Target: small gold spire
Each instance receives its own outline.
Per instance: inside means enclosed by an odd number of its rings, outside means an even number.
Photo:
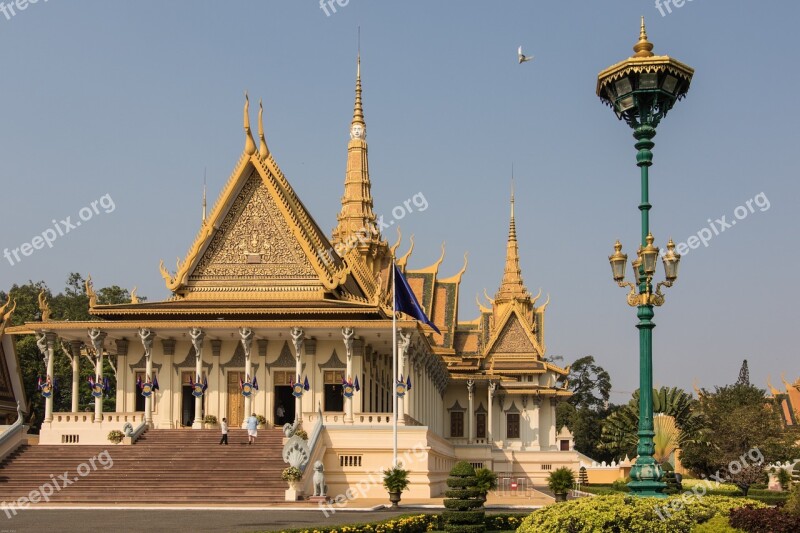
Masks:
[[[500,288],[495,299],[503,300],[518,299],[529,300],[530,296],[525,286],[521,276],[521,270],[519,264],[519,260],[518,245],[516,231],[514,207],[515,201],[512,180],[512,189],[510,203],[511,207],[505,269]]]
[[[244,118],[244,128],[246,136],[245,153],[248,155],[253,155],[256,151],[255,144],[252,135],[250,126],[249,111],[249,97],[246,91],[245,93]]]
[[[357,71],[356,90],[356,94],[352,124],[352,125],[359,124],[366,126],[363,113],[362,98],[362,88],[360,70],[360,51],[357,58]]]
[[[206,169],[204,169],[204,181],[203,185],[202,206],[202,223],[205,224],[207,217],[207,210],[206,187]]]
[[[262,159],[267,159],[269,155],[269,150],[266,143],[265,139],[263,123],[263,107],[261,99],[259,99],[258,131],[260,141],[259,154]]]
[[[634,45],[633,49],[635,53],[632,57],[650,57],[654,56],[653,51],[653,44],[648,41],[645,24],[644,17],[642,15],[641,20],[640,37],[638,42]]]

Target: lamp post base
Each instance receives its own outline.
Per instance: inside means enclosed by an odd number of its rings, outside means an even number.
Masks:
[[[668,497],[662,492],[666,487],[666,483],[659,481],[663,476],[661,467],[650,458],[640,456],[637,460],[637,462],[632,468],[630,474],[632,481],[627,484],[633,494],[642,497],[651,497],[664,498]],[[646,462],[639,464],[640,459]],[[654,462],[647,462],[648,459]]]

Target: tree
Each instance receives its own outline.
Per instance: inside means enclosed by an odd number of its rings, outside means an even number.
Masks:
[[[663,387],[653,390],[654,429],[656,434],[654,438],[656,460],[662,463],[668,460],[676,449],[701,438],[704,422],[700,414],[694,412],[693,407],[695,403],[691,396],[681,389]],[[601,436],[601,447],[618,455],[635,456],[638,439],[639,409],[639,390],[634,392],[630,402],[604,420]]]
[[[590,355],[578,359],[571,365],[568,377],[569,384],[573,394],[569,402],[579,409],[584,407],[596,412],[605,411],[610,396],[611,386],[611,379],[607,371],[595,363],[594,357]]]
[[[12,319],[12,324],[17,325],[42,320],[38,299],[41,292],[50,304],[52,320],[90,321],[97,319],[89,314],[89,299],[85,289],[85,280],[79,273],[70,273],[64,292],[54,295],[43,281],[12,286],[8,294],[0,292],[0,301],[6,301],[9,296],[17,301],[17,307]],[[32,422],[32,431],[37,432],[44,417],[44,399],[38,391],[38,380],[47,378],[43,357],[36,344],[36,338],[32,335],[17,337],[16,351],[20,361],[23,383],[28,401],[27,411]],[[54,411],[69,411],[71,407],[72,366],[67,355],[58,344],[55,351],[53,380],[57,387],[53,395]],[[94,369],[84,357],[79,366],[79,409],[93,409],[94,400],[87,385],[88,377],[94,375]],[[101,288],[98,292],[98,304],[117,304],[131,302],[128,291],[117,286]],[[116,385],[112,368],[107,357],[104,361],[103,373],[110,378],[110,389],[103,401],[105,411],[115,410]]]
[[[741,385],[748,386],[751,384],[750,381],[748,363],[746,359],[744,359],[742,364],[737,382],[737,385]]]
[[[599,461],[610,461],[615,458],[606,451],[598,448],[601,431],[601,421],[612,411],[607,402],[610,396],[611,384],[610,375],[600,366],[596,364],[593,356],[586,356],[576,360],[570,367],[570,372],[567,379],[573,394],[566,402],[559,403],[556,412],[557,430],[566,425],[570,430],[575,438],[575,449]]]
[[[742,457],[753,459],[747,462],[752,465],[757,457],[764,464],[790,460],[800,455],[800,450],[796,444],[799,436],[797,428],[791,426],[785,427],[778,406],[773,399],[765,397],[767,392],[753,385],[738,384],[715,388],[713,392],[701,390],[697,409],[708,424],[702,438],[683,447],[681,455],[682,464],[697,474],[725,476],[733,463],[742,463]]]

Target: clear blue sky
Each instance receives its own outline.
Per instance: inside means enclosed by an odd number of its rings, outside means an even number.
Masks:
[[[476,317],[475,296],[485,288],[493,295],[501,278],[507,229],[510,167],[516,167],[517,222],[524,279],[529,288],[551,294],[546,325],[548,352],[571,360],[590,353],[611,372],[618,403],[638,386],[636,315],[610,277],[607,258],[617,237],[632,255],[638,235],[638,174],[630,129],[594,96],[597,72],[631,54],[643,13],[656,53],[672,55],[697,69],[690,93],[659,126],[652,175],[653,231],[662,247],[669,236],[681,242],[724,215],[731,221],[736,208],[763,192],[771,208],[755,211],[684,258],[680,279],[655,317],[655,383],[690,388],[694,377],[704,386],[734,382],[742,359],[749,358],[752,380],[763,387],[769,373],[777,386],[782,370],[793,380],[800,375],[795,328],[798,287],[793,275],[800,258],[794,242],[800,188],[794,164],[798,146],[797,2],[692,1],[663,17],[650,1],[562,2],[444,2],[351,0],[328,17],[316,1],[40,1],[8,18],[0,13],[2,108],[0,115],[1,249],[20,246],[68,215],[76,222],[80,210],[108,193],[115,211],[98,215],[17,264],[0,257],[0,287],[42,279],[58,292],[71,272],[91,273],[97,286],[119,284],[156,300],[168,296],[157,267],[162,257],[172,269],[198,231],[204,167],[212,204],[241,154],[243,90],[264,101],[268,144],[291,182],[322,228],[332,229],[342,193],[349,123],[352,113],[357,27],[361,26],[364,99],[376,211],[390,218],[392,208],[421,191],[430,207],[399,222],[405,234],[417,234],[411,268],[432,264],[446,240],[448,253],[440,274],[450,276],[461,268],[463,252],[470,251],[470,264],[462,284],[459,319]],[[516,65],[516,46],[537,57],[532,63]]]

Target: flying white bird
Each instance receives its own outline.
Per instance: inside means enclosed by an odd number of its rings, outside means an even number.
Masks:
[[[521,45],[518,49],[518,61],[520,65],[524,62],[531,61],[534,59],[534,55],[528,56],[524,55],[522,51],[522,47]]]

